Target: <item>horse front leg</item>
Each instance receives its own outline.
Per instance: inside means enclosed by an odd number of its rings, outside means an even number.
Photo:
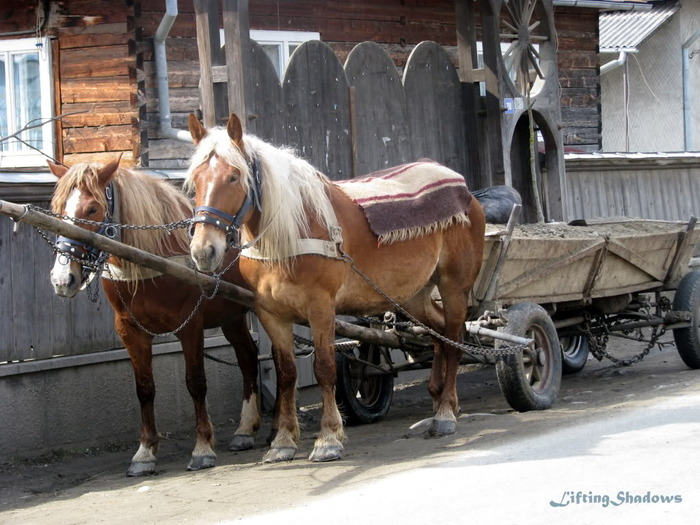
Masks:
[[[244,315],[232,319],[221,327],[225,336],[234,348],[243,379],[243,398],[240,416],[240,422],[229,445],[229,450],[236,451],[248,450],[253,447],[256,434],[261,424],[259,405],[259,396],[257,379],[258,373],[258,356],[257,347],[250,334]]]
[[[319,311],[316,315],[308,317],[312,332],[315,352],[314,365],[314,371],[317,382],[320,388],[323,402],[320,432],[314,444],[314,448],[309,457],[311,461],[320,462],[333,461],[341,458],[343,451],[343,443],[346,439],[341,416],[336,403],[335,394],[336,380],[335,337],[335,322],[334,309],[330,307]]]
[[[133,369],[137,396],[140,404],[141,414],[141,431],[139,441],[139,447],[132,459],[126,474],[130,477],[150,475],[155,473],[159,439],[156,426],[154,409],[155,387],[152,369],[152,337],[117,317],[115,321],[115,327],[130,357]]]
[[[186,368],[186,384],[194,405],[196,425],[196,441],[190,462],[187,467],[187,471],[195,471],[216,466],[216,456],[214,449],[214,428],[209,416],[206,404],[207,384],[203,356],[204,338],[201,318],[193,318],[187,326],[178,335],[182,345]]]
[[[263,456],[263,463],[272,463],[293,460],[296,454],[300,437],[300,432],[296,408],[296,388],[297,374],[294,350],[292,323],[280,320],[277,316],[259,309],[255,312],[271,340],[277,381],[277,394],[274,426],[276,430],[275,436],[270,445],[270,450]]]

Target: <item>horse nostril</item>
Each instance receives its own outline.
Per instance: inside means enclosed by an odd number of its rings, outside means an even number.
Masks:
[[[73,286],[75,282],[75,278],[73,274],[70,274],[68,278],[68,282],[67,286],[70,287],[72,287]]]

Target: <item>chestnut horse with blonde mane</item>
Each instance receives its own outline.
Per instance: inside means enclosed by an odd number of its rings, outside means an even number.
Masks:
[[[296,453],[300,437],[296,411],[293,323],[307,322],[311,329],[315,351],[314,372],[321,391],[323,406],[320,432],[309,457],[310,461],[330,461],[342,457],[345,434],[334,395],[336,377],[334,347],[336,314],[376,314],[396,309],[395,304],[449,340],[461,342],[468,311],[468,295],[482,266],[485,222],[482,208],[474,198],[463,217],[389,243],[381,243],[361,209],[342,189],[289,150],[277,148],[249,134],[244,134],[240,120],[232,113],[226,128],[205,129],[192,114],[190,118],[190,131],[197,148],[191,161],[185,188],[195,191],[195,226],[190,245],[192,257],[200,271],[214,271],[223,264],[228,244],[227,231],[238,228],[246,245],[240,261],[240,272],[255,295],[255,312],[271,339],[277,369],[278,391],[276,422],[277,434],[263,460],[269,462],[292,460]],[[434,337],[434,360],[428,387],[436,410],[430,427],[433,434],[455,433],[458,410],[456,379],[461,351],[456,347]],[[469,196],[463,177],[441,166],[461,188]],[[430,296],[437,286],[442,304]]]
[[[137,393],[141,408],[141,426],[140,445],[127,472],[130,477],[154,474],[159,439],[154,412],[155,387],[152,369],[152,335],[177,331],[176,336],[181,341],[186,367],[186,384],[194,403],[196,423],[196,442],[188,470],[197,470],[214,466],[216,459],[214,449],[214,431],[206,406],[207,385],[203,360],[204,350],[203,329],[221,327],[224,335],[234,348],[244,381],[244,397],[240,424],[229,447],[235,451],[253,447],[254,435],[260,424],[257,394],[257,348],[250,335],[245,318],[246,308],[219,298],[205,300],[197,307],[202,292],[198,287],[186,284],[172,276],[159,274],[115,257],[110,257],[101,283],[115,313],[115,328],[129,354],[133,367]],[[49,162],[50,171],[59,178],[52,200],[52,211],[71,217],[93,221],[106,225],[116,222],[134,225],[163,225],[190,218],[192,214],[191,203],[181,191],[168,182],[119,167],[119,158],[105,165],[79,164],[68,168]],[[58,238],[59,250],[50,278],[57,295],[71,298],[85,286],[87,275],[80,258],[89,256],[90,248],[65,238]],[[179,229],[169,232],[164,229],[121,229],[121,242],[163,257],[177,257],[184,264],[190,264],[187,230]],[[237,265],[233,265],[221,278],[236,284],[244,284]],[[96,226],[77,223],[86,229],[99,230]],[[231,252],[226,259],[227,266],[236,254]]]

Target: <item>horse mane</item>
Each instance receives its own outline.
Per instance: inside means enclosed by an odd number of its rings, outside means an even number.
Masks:
[[[245,153],[234,145],[225,128],[215,128],[209,130],[198,146],[190,161],[185,187],[189,192],[194,189],[193,173],[197,167],[207,162],[214,153],[241,172],[241,185],[247,192],[251,184],[251,174],[246,155],[254,155],[258,162],[262,181],[262,209],[259,231],[264,233],[255,245],[262,257],[276,264],[289,267],[292,260],[289,256],[297,246],[298,240],[309,236],[312,218],[327,230],[335,223],[335,216],[327,191],[330,180],[289,148],[279,148],[265,142],[254,135],[246,134],[243,139]],[[248,242],[255,237],[245,226],[242,230],[243,242]]]
[[[188,198],[176,187],[166,180],[155,178],[123,168],[119,168],[112,179],[116,187],[119,210],[118,222],[122,224],[139,225],[151,225],[168,224],[190,217],[192,207]],[[176,254],[185,254],[189,252],[189,241],[186,229],[179,228],[170,233],[164,229],[127,229],[121,229],[121,242],[156,255],[165,256]],[[53,212],[61,213],[74,189],[83,188],[90,192],[105,209],[107,205],[105,194],[98,181],[97,172],[100,166],[96,164],[81,163],[71,167],[65,175],[58,180],[51,203]],[[138,280],[143,276],[143,267],[115,257],[117,266],[121,266],[133,279]]]

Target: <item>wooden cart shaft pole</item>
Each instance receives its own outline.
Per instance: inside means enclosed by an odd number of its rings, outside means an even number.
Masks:
[[[121,243],[62,220],[57,219],[45,214],[8,201],[0,200],[0,214],[8,216],[18,222],[23,222],[95,247],[136,264],[163,273],[171,275],[189,284],[199,286],[205,292],[211,294],[216,288],[216,280],[210,276],[169,260]],[[394,334],[355,325],[337,320],[336,331],[338,335],[377,345],[397,348],[401,346],[400,338]],[[252,292],[222,280],[216,294],[250,308],[255,304]]]
[[[129,246],[62,220],[57,219],[45,214],[11,202],[0,200],[0,214],[7,215],[19,222],[25,222],[29,224],[89,245],[131,262],[159,272],[171,275],[189,284],[198,286],[205,292],[211,294],[216,288],[216,279],[210,276],[142,250]],[[253,307],[253,294],[249,291],[222,280],[216,293],[223,297],[248,307]]]

